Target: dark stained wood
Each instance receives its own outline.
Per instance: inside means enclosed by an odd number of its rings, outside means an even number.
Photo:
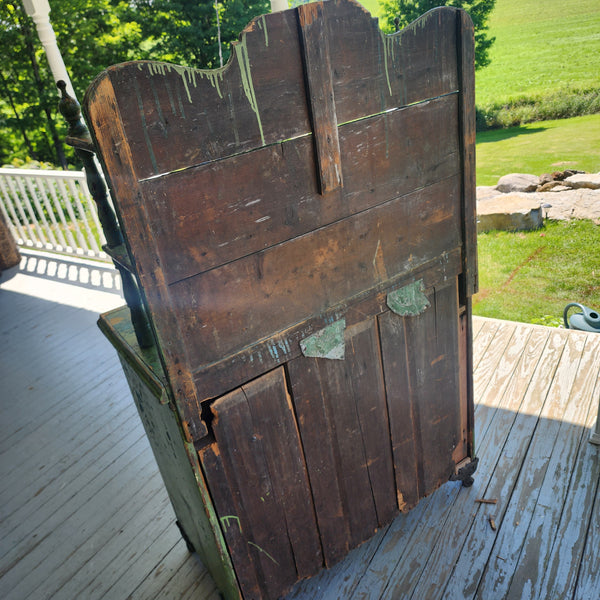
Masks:
[[[295,11],[286,11],[255,18],[240,35],[240,41],[233,46],[231,59],[223,69],[201,70],[154,62],[140,61],[111,67],[100,76],[88,91],[84,104],[90,106],[97,85],[107,78],[119,92],[118,112],[126,117],[125,133],[132,152],[136,157],[139,179],[146,178],[243,152],[311,132],[306,100]]]
[[[467,417],[460,418],[460,392],[459,339],[457,323],[458,304],[456,282],[434,289],[428,296],[432,306],[421,315],[414,317],[402,317],[392,314],[383,314],[380,319],[383,359],[390,410],[391,435],[395,461],[399,504],[401,509],[407,509],[446,480],[454,465],[453,454],[457,446],[464,443],[465,435],[461,435],[461,425]]]
[[[456,127],[447,117],[458,109],[456,94],[342,126],[339,130],[345,184],[342,192],[328,194],[326,202],[319,193],[310,137],[299,138],[219,161],[145,181],[140,184],[165,278],[170,284],[278,244],[446,179],[460,172],[460,158]]]
[[[468,298],[478,291],[477,246],[476,203],[475,138],[476,134],[474,57],[474,33],[472,21],[466,12],[457,12],[457,29],[458,71],[460,79],[459,124],[461,130],[459,137],[461,141],[461,169],[463,176],[462,192],[463,196],[461,204],[463,211],[463,241],[465,249],[463,260],[463,280],[461,294],[462,298]]]
[[[369,20],[367,11],[358,3],[336,0],[325,3],[337,119],[340,124],[389,110],[449,94],[461,89],[457,74],[456,53],[456,10],[432,10],[398,33],[386,37],[379,29],[375,18]]]
[[[259,581],[260,573],[256,568],[246,534],[242,527],[242,523],[246,523],[247,519],[244,507],[236,496],[226,472],[218,444],[214,443],[204,447],[199,451],[199,455],[205,477],[209,487],[219,518],[224,537],[226,541],[233,564],[238,584],[244,596],[255,597],[260,597],[262,593]]]
[[[371,294],[357,296],[331,308],[306,322],[302,322],[264,340],[260,340],[250,348],[243,349],[236,353],[195,372],[195,379],[199,397],[204,398],[212,398],[222,393],[224,378],[234,388],[255,377],[260,373],[273,368],[301,355],[300,341],[331,323],[345,316],[348,326],[361,322],[367,317],[377,315],[387,310],[387,292],[422,278],[426,287],[432,287],[457,275],[460,271],[460,250],[456,249],[404,274],[389,280],[388,285],[379,287]]]
[[[351,548],[351,533],[344,503],[344,490],[338,477],[339,461],[333,442],[335,438],[335,424],[328,404],[321,392],[316,359],[296,359],[287,364],[296,413],[309,475],[325,564],[331,566],[343,558]],[[294,382],[301,383],[300,390]]]
[[[408,367],[407,343],[404,319],[389,311],[379,316],[379,323],[385,378],[390,427],[390,434],[395,468],[396,490],[398,506],[401,511],[406,511],[415,506],[421,496],[422,478],[419,462],[420,448],[418,434],[420,424],[418,410],[411,395]]]
[[[459,356],[457,315],[458,311],[457,285],[455,281],[446,286],[435,289],[431,301],[432,307],[417,318],[406,317],[407,343],[409,355],[409,371],[411,390],[419,415],[419,428],[416,434],[420,437],[423,475],[422,494],[427,495],[448,480],[448,474],[454,468],[453,453],[460,438],[459,410]]]
[[[289,363],[290,380],[311,479],[324,479],[324,488],[313,486],[316,506],[328,506],[327,498],[332,481],[336,479],[340,503],[348,522],[351,545],[355,546],[372,536],[378,527],[390,521],[396,510],[394,478],[381,365],[377,358],[379,353],[376,320],[370,319],[345,330],[346,350],[344,360],[327,360],[303,357]],[[345,533],[339,534],[334,530],[334,547],[337,540],[345,540]],[[330,518],[326,515],[317,508],[320,523]],[[314,411],[315,403],[320,409]],[[307,369],[311,375],[306,377]]]
[[[318,170],[321,194],[325,194],[343,186],[342,171],[338,133],[338,124],[336,116],[328,38],[325,34],[326,30],[326,21],[323,2],[299,5],[298,14],[304,71],[306,81]]]
[[[210,364],[259,340],[317,315],[359,294],[373,290],[390,279],[406,273],[460,245],[460,225],[456,211],[458,180],[454,177],[339,222],[288,242],[170,286],[170,293],[178,299],[177,310],[178,320],[183,330],[181,341],[186,347],[190,363],[198,367]]]
[[[283,369],[279,368],[243,386],[243,390],[247,398],[255,429],[260,437],[277,501],[284,511],[287,534],[293,551],[298,578],[304,578],[314,574],[322,567],[323,562],[313,503],[297,424],[290,396],[287,389]]]
[[[286,524],[283,508],[278,502],[270,475],[259,430],[255,428],[249,409],[247,398],[242,390],[238,390],[219,399],[212,408],[216,420],[213,427],[228,485],[234,496],[235,513],[226,512],[230,507],[216,507],[221,521],[228,521],[229,529],[238,526],[246,544],[248,553],[254,565],[262,593],[269,598],[276,598],[297,579],[292,548],[286,532]],[[241,562],[247,557],[234,555],[234,563]]]
[[[283,369],[280,368],[217,400],[212,407],[215,417],[214,430],[217,442],[201,450],[200,454],[210,487],[216,486],[215,503],[246,598],[256,594],[256,583],[253,568],[259,573],[258,585],[269,598],[277,598],[285,588],[297,580],[315,574],[322,566],[321,549],[307,473],[291,401],[286,388]]]
[[[86,97],[86,113],[113,191],[131,270],[138,277],[157,341],[156,356],[164,374],[150,372],[143,383],[152,390],[162,389],[158,411],[172,416],[179,429],[171,431],[185,449],[177,456],[192,466],[201,499],[171,491],[174,504],[202,503],[216,540],[224,539],[240,590],[225,590],[230,597],[279,598],[293,583],[331,565],[453,476],[459,463],[473,458],[473,399],[470,298],[476,287],[474,189],[472,29],[461,11],[437,8],[395,36],[385,36],[360,5],[351,0],[330,0],[255,19],[242,33],[225,68],[210,72],[151,62],[128,63],[110,68],[93,83]],[[309,345],[334,323],[345,331],[337,355]],[[123,352],[127,369],[140,367],[136,353]],[[438,500],[430,505],[446,514],[451,507]],[[424,533],[422,545],[435,541],[433,532]],[[162,437],[149,425],[149,436]],[[167,477],[168,488],[179,484]]]

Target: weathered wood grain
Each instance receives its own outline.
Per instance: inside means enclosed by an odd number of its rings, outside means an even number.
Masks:
[[[477,246],[476,193],[475,144],[476,129],[475,90],[475,74],[474,63],[475,59],[473,22],[467,12],[461,11],[456,14],[457,38],[459,85],[461,91],[460,98],[459,118],[461,150],[462,196],[461,208],[463,212],[463,235],[464,249],[461,294],[461,298],[469,297],[478,292]]]
[[[507,367],[514,374],[500,397],[503,410],[497,411],[495,422],[489,428],[490,435],[485,436],[477,450],[482,462],[478,469],[478,477],[490,476],[490,482],[484,491],[475,486],[481,496],[500,499],[493,513],[497,524],[502,523],[521,467],[521,462],[527,451],[536,427],[549,384],[555,372],[557,363],[562,353],[561,338],[556,336],[549,343],[548,332],[540,330],[536,343],[529,344],[525,353],[520,356],[517,368]],[[479,506],[470,522],[469,530],[454,568],[458,576],[452,576],[447,582],[442,597],[454,599],[475,597],[484,571],[488,562],[494,559],[492,548],[497,535],[491,530],[487,517],[491,513],[487,507]]]
[[[343,514],[349,525],[350,544],[354,547],[372,536],[378,527],[389,522],[396,511],[394,472],[388,436],[387,412],[380,360],[375,360],[379,355],[376,323],[373,318],[346,329],[345,335],[346,353],[343,361],[312,358],[298,358],[289,364],[290,379],[311,481],[316,478],[323,482],[317,490],[313,489],[319,522],[323,528],[330,504],[327,498],[332,479],[336,480]],[[336,546],[336,537],[332,542],[324,538],[324,545]],[[333,460],[323,473],[329,455]],[[336,532],[327,525],[327,532]],[[314,403],[321,409],[315,412]],[[325,507],[319,514],[319,506]]]
[[[338,124],[336,115],[328,38],[325,34],[326,28],[326,20],[323,2],[298,5],[298,17],[304,70],[317,164],[319,187],[322,194],[333,191],[343,186],[341,155],[338,134]]]
[[[361,322],[366,318],[387,311],[387,294],[392,291],[418,280],[422,279],[426,287],[433,287],[442,282],[456,277],[460,268],[460,250],[455,250],[429,261],[407,273],[403,273],[367,292],[345,300],[321,313],[284,330],[264,340],[259,340],[253,345],[195,372],[195,380],[199,396],[203,398],[212,398],[222,393],[224,377],[230,383],[230,387],[236,387],[264,372],[295,358],[301,354],[300,341],[311,335],[335,321],[345,317],[348,326]]]
[[[453,95],[345,125],[339,128],[341,159],[340,169],[344,174],[344,189],[323,199],[319,192],[310,137],[297,138],[251,152],[141,182],[140,188],[166,280],[170,284],[281,243],[445,179],[459,172],[458,142],[451,118],[457,111],[457,98]]]
[[[322,566],[323,562],[312,497],[309,485],[308,477],[292,400],[288,392],[283,369],[281,368],[243,386],[255,427],[260,436],[277,502],[283,508],[287,533],[293,553],[298,578],[308,577],[316,573]]]
[[[486,597],[491,594],[502,596],[508,592],[511,579],[520,557],[534,510],[548,467],[548,460],[551,455],[561,414],[564,410],[564,403],[568,397],[577,371],[571,367],[573,357],[582,351],[576,347],[580,340],[575,336],[566,336],[559,331],[550,336],[549,344],[561,349],[561,356],[552,378],[545,378],[546,389],[537,402],[540,412],[541,420],[536,425],[537,436],[528,444],[527,453],[522,465],[518,464],[519,470],[512,496],[512,501],[502,518],[496,518],[498,530],[490,559],[482,575],[482,579],[477,591],[478,597]]]
[[[589,413],[594,390],[598,382],[596,374],[600,366],[600,354],[596,351],[597,347],[586,351],[585,340],[580,340],[582,357],[578,362],[576,374],[566,403],[564,392],[560,392],[560,402],[552,418],[550,431],[542,432],[543,437],[551,444],[544,478],[539,490],[535,507],[532,512],[526,539],[524,540],[519,558],[507,591],[507,597],[516,598],[526,596],[532,598],[541,597],[541,587],[543,578],[549,569],[553,543],[556,537],[558,527],[567,502],[567,495],[571,487],[578,487],[578,482],[573,480],[573,474],[576,470],[578,457],[582,444],[587,444],[588,430],[584,427]],[[576,361],[564,356],[572,364]],[[551,431],[556,434],[552,439]]]
[[[505,504],[502,499],[494,495],[495,491],[491,489],[495,466],[509,438],[511,427],[517,415],[517,411],[525,392],[525,385],[540,358],[547,336],[543,335],[532,343],[526,358],[522,359],[524,350],[522,346],[520,352],[512,355],[497,367],[503,374],[503,379],[497,379],[498,386],[493,393],[496,399],[496,404],[489,406],[487,402],[480,404],[476,416],[477,452],[479,463],[473,487],[458,496],[447,518],[447,522],[450,526],[443,531],[431,552],[425,572],[429,575],[421,577],[413,592],[415,597],[440,598],[459,598],[462,592],[451,592],[444,589],[450,580],[453,584],[461,581],[462,571],[455,576],[452,571],[462,552],[467,554],[466,560],[479,550],[477,546],[472,547],[467,544],[474,519],[481,525],[480,535],[487,539],[482,528],[487,527],[489,533],[489,524],[484,517],[492,513],[489,508],[473,503],[476,499],[482,497],[499,499],[502,508]],[[507,379],[512,382],[511,388],[507,390]],[[484,425],[489,419],[492,423],[489,428]],[[497,519],[501,513],[493,513]],[[495,410],[496,405],[504,408]],[[467,593],[464,597],[473,597]],[[510,332],[516,327],[509,327]],[[490,386],[487,393],[492,393]],[[518,381],[519,373],[522,379]],[[469,579],[465,573],[464,578]]]
[[[390,202],[365,213],[345,219],[325,228],[171,286],[171,294],[178,299],[177,314],[179,323],[183,330],[181,340],[186,347],[190,363],[198,367],[210,364],[255,342],[319,314],[331,307],[375,288],[393,277],[406,273],[459,245],[459,226],[454,208],[456,179],[452,178],[436,185]],[[423,235],[430,243],[422,244]]]

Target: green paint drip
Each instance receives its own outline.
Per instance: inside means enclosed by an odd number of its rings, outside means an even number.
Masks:
[[[388,55],[390,52],[389,48],[390,44],[390,38],[384,33],[381,30],[380,33],[382,39],[384,59],[384,66],[388,88],[390,96],[393,96],[392,92],[389,74],[388,63]]]
[[[266,555],[272,562],[278,566],[279,566],[279,563],[265,550],[258,545],[253,542],[249,541],[247,543],[252,546],[256,548],[262,553]]]
[[[190,85],[196,88],[198,83],[196,78],[206,78],[216,90],[220,98],[223,98],[219,83],[223,81],[224,69],[208,70],[203,70],[195,69],[178,65],[173,65],[165,63],[148,63],[149,70],[152,75],[160,74],[164,76],[172,71],[174,71],[181,77],[189,103],[192,103]]]
[[[259,28],[264,32],[265,40],[265,44],[267,48],[269,45],[268,32],[265,19],[265,15],[262,15],[258,23]]]
[[[265,140],[260,116],[251,75],[250,63],[247,48],[247,37],[244,35],[242,40],[236,44],[234,46],[239,65],[243,88],[252,109],[256,116],[261,138],[262,144],[265,145]]]

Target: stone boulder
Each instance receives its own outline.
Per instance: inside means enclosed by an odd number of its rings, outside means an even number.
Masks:
[[[534,193],[508,193],[482,200],[477,203],[477,232],[481,233],[493,230],[515,231],[532,230],[542,227],[544,216],[540,198]]]
[[[499,192],[505,193],[522,192],[528,193],[529,192],[535,192],[540,182],[540,178],[534,175],[517,173],[513,173],[501,177],[498,181],[496,188]]]
[[[574,189],[579,189],[583,188],[592,189],[600,189],[600,173],[595,174],[583,173],[578,173],[568,177],[564,180],[564,184]]]

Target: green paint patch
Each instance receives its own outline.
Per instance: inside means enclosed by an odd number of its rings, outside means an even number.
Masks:
[[[319,331],[311,336],[300,342],[301,349],[304,356],[309,357],[343,360],[345,357],[345,344],[344,333],[346,325],[345,319],[341,319],[331,325]]]
[[[415,282],[389,293],[387,297],[387,306],[396,314],[404,317],[409,316],[417,316],[423,313],[431,304],[424,293],[424,289],[423,280],[419,280]]]

